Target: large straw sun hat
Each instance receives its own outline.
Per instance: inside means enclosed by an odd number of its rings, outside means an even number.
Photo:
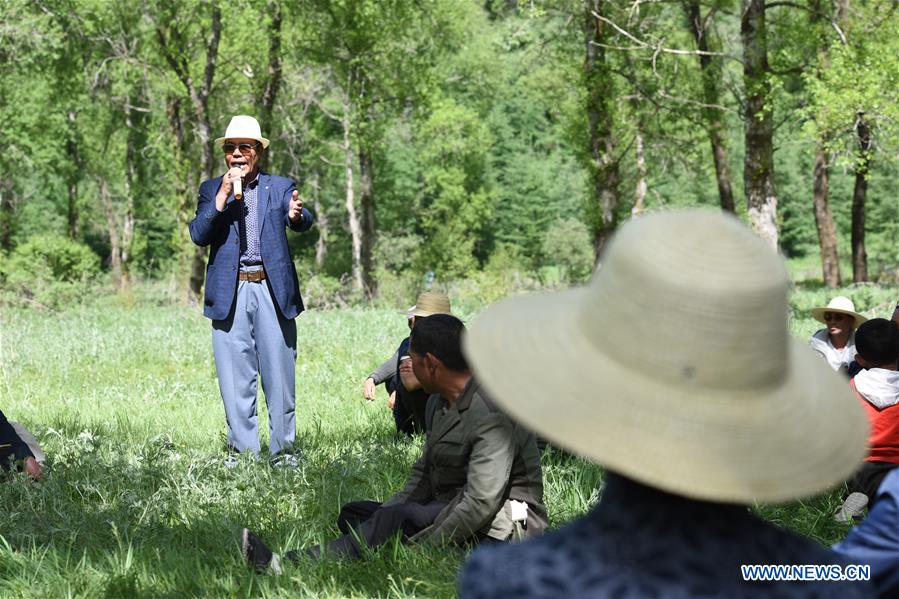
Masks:
[[[868,319],[864,316],[856,312],[853,303],[849,298],[842,296],[838,296],[831,299],[825,307],[816,307],[811,310],[811,316],[820,322],[825,323],[824,312],[831,312],[845,314],[853,318],[854,320],[853,328],[857,328]]]
[[[252,139],[261,143],[263,148],[268,148],[270,141],[266,138],[262,137],[260,125],[254,117],[245,115],[237,115],[232,117],[226,129],[225,135],[215,139],[215,145],[222,145],[226,139]]]
[[[406,312],[407,316],[427,317],[436,314],[451,314],[451,309],[449,297],[445,294],[432,292],[422,292],[419,295],[415,304]]]
[[[867,420],[847,384],[802,342],[792,339],[787,330],[788,277],[780,257],[735,218],[716,211],[691,210],[650,215],[626,224],[607,247],[603,264],[586,287],[510,299],[491,307],[471,325],[463,345],[476,377],[510,416],[549,440],[645,484],[688,497],[721,502],[783,501],[815,494],[850,476],[866,454]]]

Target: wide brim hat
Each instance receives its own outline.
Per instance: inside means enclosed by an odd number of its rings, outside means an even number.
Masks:
[[[263,148],[268,148],[270,141],[261,135],[261,129],[259,123],[254,117],[245,115],[237,115],[232,118],[228,125],[224,136],[215,139],[216,145],[222,145],[227,139],[241,139],[243,138],[256,140],[262,144]]]
[[[863,323],[867,321],[868,318],[856,312],[853,302],[849,298],[842,296],[838,296],[831,299],[826,307],[816,307],[811,310],[812,317],[820,322],[825,323],[824,312],[831,312],[845,314],[854,319],[854,328],[858,328]]]
[[[648,215],[627,223],[607,246],[602,265],[585,288],[508,299],[486,310],[464,336],[464,350],[476,377],[508,415],[550,441],[635,480],[672,493],[702,500],[739,503],[784,501],[816,494],[849,477],[866,456],[867,420],[846,382],[804,344],[788,335],[788,277],[782,261],[771,248],[736,219],[716,211],[691,210]]]
[[[446,294],[430,292],[424,292],[419,294],[416,303],[404,313],[408,316],[425,317],[437,314],[452,314],[450,302],[449,298]]]

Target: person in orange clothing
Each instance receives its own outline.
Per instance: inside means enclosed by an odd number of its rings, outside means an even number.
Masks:
[[[837,520],[844,521],[860,516],[865,506],[872,504],[882,481],[889,472],[899,466],[899,371],[897,365],[899,358],[899,327],[891,320],[879,318],[869,320],[861,325],[855,333],[856,351],[856,360],[863,369],[850,381],[850,385],[861,404],[870,422],[869,453],[864,463],[848,483],[850,494],[836,515]]]

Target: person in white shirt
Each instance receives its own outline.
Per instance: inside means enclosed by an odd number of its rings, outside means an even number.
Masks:
[[[856,352],[854,332],[856,328],[866,321],[866,317],[856,312],[852,301],[848,297],[838,296],[830,300],[826,307],[816,307],[811,310],[811,316],[827,326],[817,331],[811,338],[809,343],[812,349],[823,356],[833,370],[842,370],[848,372],[849,365],[855,357]]]

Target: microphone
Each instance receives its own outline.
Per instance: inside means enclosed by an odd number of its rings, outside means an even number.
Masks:
[[[234,180],[233,185],[234,196],[236,200],[242,200],[242,178],[237,178],[239,179]]]

